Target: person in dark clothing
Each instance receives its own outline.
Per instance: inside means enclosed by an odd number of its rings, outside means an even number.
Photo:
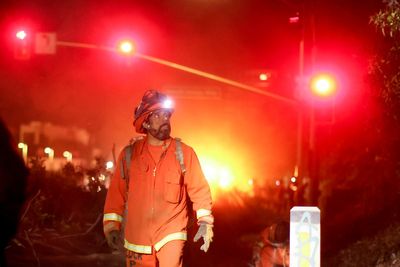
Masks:
[[[28,175],[28,170],[23,160],[18,153],[16,148],[16,144],[12,138],[10,133],[3,120],[0,117],[0,267],[7,266],[4,252],[6,247],[17,231],[20,214],[22,208],[25,200],[25,193]]]

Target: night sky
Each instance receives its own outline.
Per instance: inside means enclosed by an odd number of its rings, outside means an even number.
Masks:
[[[2,33],[0,71],[0,114],[12,128],[17,129],[18,125],[33,120],[49,121],[55,124],[81,127],[89,130],[96,145],[109,157],[112,144],[120,148],[135,134],[131,125],[134,108],[145,90],[151,88],[166,90],[177,86],[185,88],[217,88],[221,96],[216,99],[204,99],[175,96],[176,105],[173,123],[173,135],[181,137],[201,152],[210,147],[241,156],[239,162],[273,173],[283,172],[293,163],[295,120],[295,114],[293,108],[284,103],[150,62],[138,59],[128,59],[114,53],[76,48],[58,47],[56,55],[33,55],[27,62],[13,59],[12,39],[15,28],[25,26],[33,32],[56,32],[58,40],[114,46],[118,39],[128,36],[135,39],[140,53],[161,58],[251,85],[256,85],[256,78],[248,74],[257,69],[271,69],[275,74],[272,84],[265,90],[292,98],[298,66],[299,27],[288,23],[288,18],[300,10],[302,1],[276,0],[253,1],[237,0],[119,1],[4,1],[0,3],[0,25]],[[375,30],[368,22],[371,15],[378,11],[381,1],[314,1],[316,60],[314,67],[336,72],[341,84],[341,103],[338,107],[339,117],[344,120],[353,120],[364,89],[363,82],[367,67],[368,57],[374,51],[373,41],[376,37]],[[306,34],[306,58],[310,57],[311,45],[310,26],[308,22]],[[312,9],[307,0],[307,9],[304,14],[310,14]],[[306,72],[310,73],[312,69],[307,61]]]

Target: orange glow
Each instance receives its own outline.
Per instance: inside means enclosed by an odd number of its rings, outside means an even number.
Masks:
[[[198,151],[199,159],[204,173],[210,185],[213,198],[217,198],[220,193],[236,190],[252,194],[253,183],[253,179],[249,179],[243,164],[236,158],[234,154],[227,152],[206,150],[208,151]]]
[[[310,86],[313,93],[318,96],[325,97],[329,97],[335,94],[336,92],[336,82],[333,76],[328,74],[320,74],[315,76],[311,79],[311,83]]]
[[[121,53],[129,55],[133,55],[136,51],[136,48],[133,42],[128,40],[123,40],[125,41],[121,41],[118,46],[118,49]]]
[[[286,157],[278,142],[271,140],[279,140],[281,135],[291,131],[279,130],[279,136],[275,136],[262,124],[254,124],[259,120],[265,120],[260,111],[262,107],[256,105],[260,103],[256,101],[250,108],[241,109],[240,101],[222,105],[220,101],[196,99],[180,99],[173,95],[176,109],[171,122],[173,129],[172,135],[182,138],[183,142],[193,147],[199,159],[203,171],[210,185],[213,199],[222,202],[227,196],[238,195],[245,195],[251,197],[257,189],[266,184],[279,173],[273,165],[277,158],[282,159]],[[232,113],[224,111],[227,105],[232,109]]]

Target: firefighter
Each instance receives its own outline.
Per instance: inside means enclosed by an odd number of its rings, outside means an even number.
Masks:
[[[264,229],[261,233],[261,242],[258,242],[256,247],[254,249],[254,253],[253,258],[255,267],[289,267],[289,240],[290,224],[285,221],[280,221]]]
[[[124,149],[118,158],[117,166],[112,178],[105,202],[103,223],[105,236],[110,247],[114,249],[124,246],[126,253],[126,266],[171,267],[178,267],[183,266],[183,248],[187,239],[188,205],[190,201],[196,214],[197,222],[199,227],[193,241],[203,239],[204,243],[200,249],[207,253],[213,237],[213,227],[214,219],[211,212],[212,202],[209,186],[203,174],[197,157],[193,149],[179,140],[170,137],[171,128],[170,123],[170,118],[173,112],[170,101],[165,94],[152,90],[145,92],[140,103],[135,110],[133,123],[137,133],[144,134],[143,138],[138,138]],[[124,217],[124,237],[122,242],[120,233]]]

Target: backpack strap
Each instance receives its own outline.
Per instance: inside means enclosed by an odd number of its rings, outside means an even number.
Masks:
[[[133,138],[130,140],[128,145],[123,149],[123,153],[120,164],[121,168],[120,169],[120,174],[122,179],[126,181],[126,192],[128,192],[129,186],[129,180],[130,168],[133,150],[135,145],[136,141],[144,139],[143,138],[143,136],[140,136]]]
[[[176,144],[176,150],[175,152],[176,158],[179,162],[182,174],[184,176],[186,172],[186,168],[184,162],[184,157],[182,149],[181,139],[179,138],[175,138]]]

